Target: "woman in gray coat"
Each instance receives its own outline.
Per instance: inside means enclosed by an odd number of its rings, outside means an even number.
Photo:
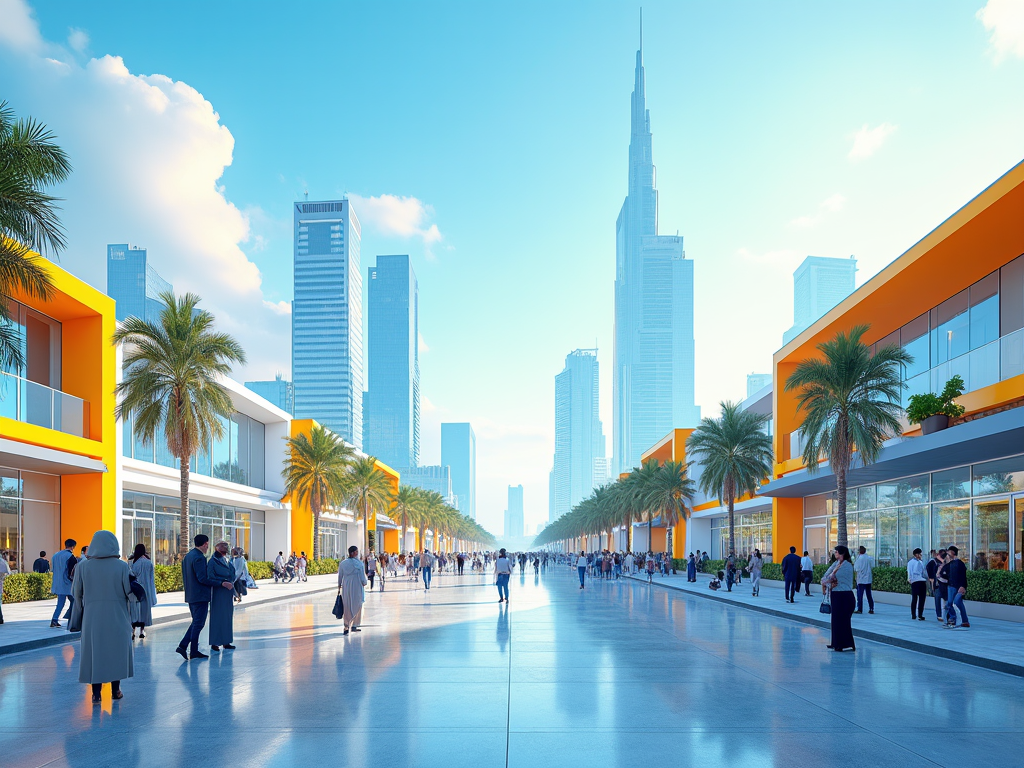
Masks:
[[[102,684],[110,682],[113,699],[121,699],[120,681],[133,676],[133,652],[128,599],[131,594],[128,565],[119,559],[118,541],[112,532],[102,530],[95,533],[89,546],[88,559],[79,563],[75,570],[72,591],[75,600],[71,624],[81,625],[80,682],[92,685],[93,703],[100,703]]]
[[[210,615],[209,640],[212,650],[219,651],[223,648],[233,650],[233,618],[235,569],[226,557],[230,545],[225,541],[220,541],[215,546],[215,551],[208,563],[208,577],[213,582]],[[222,586],[225,582],[232,584],[230,588]]]
[[[145,598],[140,600],[133,595],[130,597],[129,604],[132,626],[132,639],[135,640],[135,629],[139,628],[139,637],[143,640],[146,636],[144,628],[152,625],[152,608],[157,602],[154,565],[146,553],[144,544],[137,543],[129,564],[130,571],[145,591]]]

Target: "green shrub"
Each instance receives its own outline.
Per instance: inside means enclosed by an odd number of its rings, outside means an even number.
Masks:
[[[182,570],[180,565],[158,565],[154,565],[156,591],[159,593],[179,591],[183,589],[182,578]]]
[[[307,575],[313,575],[337,574],[340,563],[339,559],[329,558],[323,558],[319,560],[309,560],[307,566]]]
[[[988,571],[969,571],[967,575],[967,588],[966,599],[971,600],[1009,605],[1024,606],[1024,572],[1012,572],[992,570]]]
[[[6,577],[3,584],[3,603],[11,603],[50,599],[51,573],[42,574],[34,573],[16,573]]]
[[[269,579],[273,577],[273,563],[265,561],[253,561],[249,560],[247,565],[250,574],[254,580]]]

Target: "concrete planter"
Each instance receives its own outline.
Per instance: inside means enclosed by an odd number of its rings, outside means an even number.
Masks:
[[[922,434],[927,435],[946,429],[949,425],[949,417],[944,414],[935,414],[928,417],[920,422]]]

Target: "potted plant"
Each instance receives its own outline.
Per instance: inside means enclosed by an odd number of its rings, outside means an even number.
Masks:
[[[920,424],[923,436],[949,427],[949,420],[959,418],[966,410],[954,401],[964,393],[964,381],[957,374],[947,381],[941,393],[937,395],[933,393],[917,394],[910,397],[906,412],[908,420],[911,424]]]

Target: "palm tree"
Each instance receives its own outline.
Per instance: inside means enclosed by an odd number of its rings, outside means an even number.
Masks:
[[[348,473],[355,455],[354,449],[344,443],[342,439],[321,425],[315,424],[309,433],[287,438],[288,458],[282,474],[285,479],[286,492],[291,495],[294,503],[302,504],[309,503],[313,517],[313,559],[318,560],[321,556],[319,533],[321,515],[324,508],[342,504]]]
[[[399,550],[404,552],[406,548],[407,529],[410,522],[417,527],[418,507],[422,503],[418,487],[402,485],[392,499],[394,510],[401,522],[401,542]]]
[[[164,304],[159,324],[129,316],[113,335],[113,343],[124,348],[124,378],[114,391],[119,399],[115,412],[118,419],[133,418],[134,434],[145,443],[152,443],[159,432],[165,436],[169,452],[179,460],[180,488],[179,555],[183,557],[189,550],[189,471],[191,458],[224,433],[221,418],[228,418],[235,412],[230,395],[217,379],[230,373],[232,363],[244,364],[246,357],[241,345],[229,334],[213,331],[214,317],[209,311],[196,309],[201,299],[191,292],[179,298],[169,291],[159,295]]]
[[[673,557],[673,539],[674,527],[682,520],[688,519],[689,511],[686,502],[692,500],[695,488],[693,481],[688,478],[686,465],[682,462],[674,461],[666,461],[651,481],[645,492],[644,504],[653,512],[660,516],[666,527],[666,547],[669,557]]]
[[[392,488],[387,476],[378,466],[375,457],[364,457],[358,459],[353,463],[348,477],[345,495],[346,503],[354,504],[362,514],[364,535],[364,554],[370,551],[369,529],[368,524],[370,513],[385,513],[392,497]],[[375,550],[380,548],[375,541]]]
[[[687,440],[687,453],[701,463],[701,475],[698,485],[703,494],[717,498],[727,506],[729,526],[729,556],[735,556],[735,500],[744,494],[754,495],[760,485],[770,476],[773,458],[771,437],[763,430],[770,417],[741,409],[739,402],[724,401],[720,405],[722,414],[717,418],[705,417]]]
[[[55,254],[65,247],[64,233],[57,214],[58,199],[41,191],[46,187],[63,182],[70,175],[71,165],[65,152],[54,143],[55,136],[42,124],[30,118],[17,119],[6,101],[0,101],[0,369],[21,370],[25,364],[20,336],[9,315],[10,300],[13,294],[21,292],[33,298],[49,300],[53,293],[52,279],[39,253],[48,250]]]
[[[859,325],[817,346],[824,359],[803,360],[785,382],[785,391],[797,390],[797,410],[805,413],[801,429],[804,442],[803,459],[809,473],[817,472],[820,458],[827,458],[837,483],[837,508],[838,544],[848,546],[846,511],[847,475],[855,449],[864,465],[875,462],[885,440],[900,433],[902,369],[913,362],[913,357],[900,346],[890,345],[873,352],[861,339],[870,326]]]

